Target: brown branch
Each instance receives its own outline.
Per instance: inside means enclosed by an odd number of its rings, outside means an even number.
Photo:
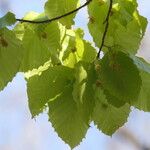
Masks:
[[[50,19],[41,21],[36,21],[21,19],[16,19],[16,21],[29,23],[36,24],[49,23],[51,23],[52,22],[60,19],[70,15],[78,11],[88,5],[92,0],[88,0],[87,2],[78,8],[67,13],[60,16],[55,17],[55,18]]]
[[[109,24],[109,20],[112,8],[113,4],[113,0],[110,0],[110,3],[108,12],[106,18],[104,22],[106,25],[105,24],[105,29],[102,37],[102,41],[97,55],[97,58],[101,57],[100,56],[101,51],[104,46],[105,41],[108,30]]]

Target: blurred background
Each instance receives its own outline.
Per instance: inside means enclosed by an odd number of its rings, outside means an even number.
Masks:
[[[62,141],[56,134],[48,121],[48,118],[46,114],[42,114],[35,119],[31,119],[31,115],[28,108],[28,102],[26,90],[26,83],[22,75],[23,74],[18,73],[11,83],[2,91],[0,93],[0,150],[70,150],[69,146]],[[91,127],[88,131],[86,137],[80,145],[73,150],[150,150],[150,113],[146,113],[133,108],[131,112],[127,123],[121,128],[111,137],[105,135],[97,130],[95,126],[91,123]],[[45,0],[0,0],[0,16],[2,16],[9,11],[15,13],[18,18],[22,17],[29,11],[42,12]],[[146,32],[145,36],[143,40],[138,54],[143,57],[148,61],[150,61],[150,25],[149,25]],[[84,28],[86,32],[85,38],[91,41],[91,38],[87,31],[87,27],[86,26],[88,19],[85,9],[79,12],[76,18],[77,23],[76,26]],[[138,8],[141,14],[148,18],[150,22],[150,0],[138,0],[139,6]],[[83,4],[85,1],[83,0]]]

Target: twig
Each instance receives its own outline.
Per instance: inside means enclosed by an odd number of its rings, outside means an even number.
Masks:
[[[16,21],[29,23],[36,24],[48,23],[52,23],[50,22],[55,21],[70,15],[78,11],[88,5],[92,0],[88,0],[87,2],[78,8],[67,13],[60,16],[58,16],[54,18],[46,20],[40,21],[36,21],[21,19],[16,19]]]
[[[100,56],[101,51],[104,46],[105,40],[108,30],[109,24],[109,20],[112,8],[113,4],[113,0],[110,0],[110,3],[108,12],[105,20],[104,23],[106,23],[105,28],[105,30],[102,37],[102,41],[97,55],[97,58],[101,57]]]

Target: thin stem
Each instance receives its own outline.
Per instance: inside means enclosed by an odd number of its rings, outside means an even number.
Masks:
[[[87,2],[78,8],[67,13],[60,16],[55,17],[55,18],[50,19],[41,21],[36,21],[21,19],[16,19],[16,21],[29,23],[36,24],[48,23],[52,23],[50,22],[55,21],[70,15],[78,11],[88,5],[89,5],[89,3],[93,0],[88,0]]]
[[[101,44],[97,55],[97,58],[101,57],[100,56],[101,51],[104,46],[105,41],[108,30],[109,24],[109,20],[112,8],[113,4],[113,0],[110,0],[109,10],[108,11],[105,21],[104,20],[105,25],[105,29],[103,35]]]

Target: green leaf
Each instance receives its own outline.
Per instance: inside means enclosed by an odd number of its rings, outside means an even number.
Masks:
[[[6,26],[10,26],[14,24],[15,24],[16,20],[16,19],[14,14],[10,12],[9,11],[6,15],[1,18],[0,19],[0,29],[6,27]]]
[[[34,69],[30,71],[24,73],[25,80],[26,79],[28,79],[36,75],[40,75],[50,67],[52,67],[52,65],[50,61],[47,62],[43,65],[36,69]]]
[[[114,0],[114,3],[112,11],[113,19],[118,19],[118,21],[122,24],[120,25],[126,26],[128,23],[129,22],[133,19],[133,15],[135,12],[138,5],[136,1],[136,0],[125,1],[123,0]]]
[[[53,23],[46,24],[42,23],[44,24],[34,24],[24,23],[24,27],[35,31],[35,35],[36,33],[39,37],[40,38],[45,39],[43,40],[46,45],[48,45],[48,48],[49,46],[51,51],[52,49],[57,51],[58,47],[60,49],[61,45],[60,47],[60,36],[61,36],[59,24],[56,22],[51,22]],[[35,21],[41,21],[46,20],[48,19],[46,15],[44,14],[46,13],[41,13],[41,14],[33,12],[31,12],[27,14],[24,18],[25,19]]]
[[[68,36],[66,36],[63,44],[65,48],[63,50],[64,52],[62,58],[63,62],[65,65],[73,68],[77,62],[81,61],[89,63],[93,62],[96,58],[97,53],[95,48],[87,41],[83,39],[83,31],[80,29],[78,29],[73,32],[71,29],[70,31],[68,30],[66,34]],[[67,34],[69,33],[70,35]],[[66,44],[67,43],[69,44]]]
[[[77,63],[77,59],[75,54],[76,50],[75,39],[74,35],[73,36],[69,35],[66,35],[62,44],[63,49],[62,60],[64,65],[69,67],[74,68],[75,64]],[[72,33],[74,34],[74,32]]]
[[[44,44],[43,40],[38,37],[34,32],[35,31],[30,30],[26,30],[25,34],[24,35],[23,42],[23,46],[25,50],[24,53],[22,63],[20,70],[21,71],[26,72],[35,68],[37,68],[42,65],[47,61],[50,60],[50,51],[49,51],[47,46]]]
[[[125,102],[131,103],[129,102],[137,100],[140,91],[141,83],[141,78],[139,74],[139,72],[137,68],[134,64],[131,58],[126,54],[120,51],[116,52],[111,51],[111,52],[106,53],[102,60],[100,64],[101,65],[101,69],[99,73],[99,77],[101,84],[102,82],[102,87],[106,90],[112,95]]]
[[[100,47],[102,36],[103,36],[104,28],[105,27],[103,23],[107,15],[108,6],[105,2],[97,0],[92,0],[92,1],[88,7],[89,21],[88,25],[89,31],[92,36],[95,43],[97,47]],[[111,38],[110,41],[111,43]]]
[[[74,85],[73,95],[75,100],[77,103],[78,104],[82,103],[83,101],[83,94],[85,90],[86,87],[87,73],[82,63],[83,62],[80,62],[76,64],[75,69],[75,80],[76,78]]]
[[[49,24],[36,24],[21,22],[20,22],[14,27],[13,31],[14,30],[18,38],[22,40],[25,32],[26,30],[30,30],[35,31],[37,35],[44,31],[45,27]],[[32,11],[30,12],[28,12],[23,18],[24,20],[37,21],[42,21],[48,19],[45,15],[44,13],[40,14]]]
[[[124,124],[127,120],[130,110],[130,108],[128,104],[125,105],[119,108],[117,108],[108,103],[106,98],[103,92],[100,88],[97,88],[96,91],[96,102],[94,110],[92,119],[97,126],[99,130],[100,130],[104,133],[108,135],[112,135],[118,128],[124,125]]]
[[[126,27],[120,25],[116,30],[114,36],[115,41],[115,45],[118,45],[122,47],[122,50],[129,52],[133,54],[137,54],[136,53],[140,45],[140,42],[142,38],[143,34],[141,34],[141,30],[139,25],[137,21],[138,20],[133,20],[128,23]]]
[[[96,50],[89,42],[85,40],[80,37],[80,39],[77,35],[76,38],[77,36],[76,41],[76,50],[77,48],[76,55],[78,56],[78,60],[81,60],[85,62],[89,63],[93,62],[96,58],[97,54]]]
[[[77,8],[79,0],[58,0],[52,1],[54,0],[48,0],[46,4],[45,5],[45,12],[46,14],[50,19],[56,17],[61,16]],[[64,17],[61,19],[59,21],[68,28],[70,28],[74,23],[73,19],[74,19],[76,13],[74,13],[66,17]]]
[[[130,56],[133,60],[137,67],[138,67],[140,71],[140,75],[142,80],[142,84],[140,93],[137,101],[132,103],[132,105],[133,105],[137,108],[144,111],[149,112],[150,110],[150,64],[148,63],[142,58],[134,56]]]
[[[63,93],[63,91],[68,85],[72,83],[73,77],[73,70],[69,68],[62,66],[57,66],[55,67],[50,67],[40,75],[37,75],[32,77],[27,80],[27,90],[29,101],[29,105],[30,111],[33,117],[37,115],[41,112],[43,111],[43,109],[48,101],[54,100]]]
[[[20,64],[21,64],[23,48],[20,40],[18,40],[13,32],[5,28],[1,29],[0,30],[0,90],[2,90],[12,79],[16,74],[19,70]]]
[[[25,72],[39,67],[49,60],[51,60],[52,64],[56,65],[57,64],[61,62],[58,59],[59,52],[61,48],[61,34],[62,34],[60,30],[59,24],[55,22],[52,23],[48,24],[32,24],[26,23],[18,24],[18,25],[15,29],[15,31],[19,37],[21,39],[22,39],[25,50],[23,61],[21,68],[22,69],[20,70]],[[47,19],[47,18],[44,13],[41,14],[33,12],[29,12],[24,18],[25,20],[40,21]]]
[[[144,17],[138,14],[139,19],[138,20],[140,25],[142,29],[142,38],[145,34],[148,23],[148,20]]]
[[[146,112],[150,112],[150,74],[149,74],[145,72],[141,72],[140,75],[142,80],[142,84],[140,93],[138,98],[137,101],[133,102],[132,105],[139,109],[144,111]]]
[[[76,80],[74,84],[73,95],[75,100],[78,105],[79,110],[83,118],[88,125],[89,123],[91,118],[91,114],[92,114],[95,102],[94,99],[94,88],[93,88],[96,81],[96,75],[95,71],[94,64],[90,64],[83,62],[79,62],[75,67],[75,76]]]
[[[109,103],[114,106],[116,107],[120,107],[124,105],[125,105],[126,102],[121,99],[118,98],[109,93],[107,90],[104,90],[104,93],[108,102]]]
[[[112,8],[110,17],[109,22],[109,26],[107,30],[107,34],[105,40],[104,45],[108,47],[112,47],[116,45],[121,48],[119,49],[133,54],[137,54],[136,53],[140,45],[140,43],[143,37],[147,25],[147,21],[144,17],[140,16],[137,10],[137,4],[135,0],[128,1],[120,0],[115,0],[113,4],[113,8]],[[97,0],[93,0],[91,4],[91,5],[88,6],[89,20],[88,27],[90,32],[97,47],[100,47],[102,40],[103,34],[105,30],[106,22],[105,23],[106,16],[108,12],[109,3],[108,1],[104,2]],[[103,51],[105,51],[106,47],[104,48],[103,46]]]
[[[130,57],[133,61],[135,65],[136,65],[139,70],[150,74],[150,64],[145,61],[142,57],[138,57],[133,55],[130,55]]]
[[[78,145],[85,136],[86,132],[87,132],[88,126],[84,123],[78,110],[75,101],[73,100],[72,93],[72,86],[68,86],[63,92],[61,96],[56,98],[56,100],[51,102],[49,102],[49,117],[52,124],[58,134],[62,139],[64,141],[68,144],[69,144],[71,148],[73,148]]]

